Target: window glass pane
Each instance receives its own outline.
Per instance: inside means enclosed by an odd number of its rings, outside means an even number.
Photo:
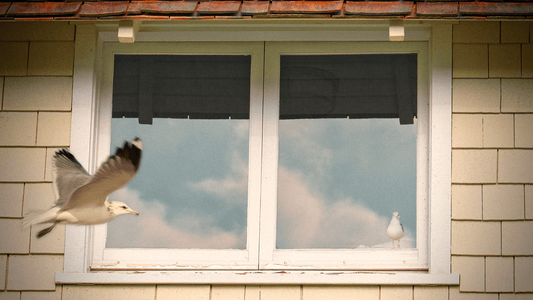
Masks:
[[[222,83],[230,86],[220,90],[222,95],[225,89],[247,90],[248,101],[228,111],[223,99],[215,102],[204,92],[182,95],[175,88],[176,94],[159,95],[159,84],[155,85],[152,106],[157,113],[156,105],[162,96],[168,108],[159,112],[178,112],[188,115],[195,114],[195,118],[162,118],[155,114],[151,124],[139,124],[138,116],[143,113],[140,109],[138,115],[129,115],[134,118],[118,117],[114,106],[114,117],[112,121],[111,150],[136,136],[142,138],[144,147],[141,165],[137,175],[126,187],[112,194],[109,199],[122,201],[141,213],[139,216],[124,216],[117,218],[108,224],[107,247],[116,248],[138,247],[143,248],[163,247],[170,248],[244,249],[246,245],[246,218],[248,183],[249,80],[250,64],[247,63],[248,82],[241,79]],[[196,80],[188,80],[188,85],[216,90],[220,83],[215,79],[221,77],[223,81],[233,75],[223,76],[225,72],[235,72],[219,66],[227,61],[225,56],[217,56],[221,61],[205,56],[206,60],[197,57],[193,59],[212,65],[212,69],[202,67],[203,71],[196,70],[190,72]],[[185,74],[174,74],[170,71],[166,71],[170,77],[177,77],[172,81],[165,81],[168,85],[183,86],[181,79]],[[237,120],[226,115],[222,119],[222,114],[231,114],[235,111],[243,112]],[[203,111],[193,110],[198,102],[202,102]],[[126,80],[117,76],[117,65],[115,65],[115,81]],[[176,109],[172,103],[177,107],[194,108],[190,110]],[[182,68],[176,67],[176,72],[183,72]],[[156,68],[152,73],[158,73]]]
[[[416,119],[410,121],[415,124],[400,125],[398,106],[384,104],[400,102],[395,86],[400,80],[395,79],[394,68],[378,62],[388,60],[379,56],[377,64],[373,58],[377,55],[349,56],[282,56],[281,67],[279,143],[277,249],[306,248],[355,248],[359,247],[392,248],[392,243],[385,233],[393,212],[399,211],[406,235],[401,240],[401,248],[416,247]],[[414,89],[410,87],[409,93],[413,93],[416,101],[416,55],[406,69],[412,71],[403,77],[415,78]],[[310,70],[299,75],[290,69]],[[416,115],[416,110],[411,109],[411,118]],[[382,67],[388,69],[388,73],[383,70],[376,70]],[[372,85],[377,91],[366,88]],[[410,86],[414,83],[402,81]]]

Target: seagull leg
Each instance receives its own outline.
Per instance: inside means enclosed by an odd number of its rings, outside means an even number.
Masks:
[[[402,248],[400,246],[400,238],[398,241],[398,248]]]
[[[38,232],[37,237],[38,238],[40,238],[52,231],[52,230],[58,223],[59,222],[54,222],[53,225]]]
[[[396,248],[394,246],[394,240],[392,240],[392,249]]]

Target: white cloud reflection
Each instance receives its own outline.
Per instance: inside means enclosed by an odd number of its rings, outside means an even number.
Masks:
[[[380,139],[375,138],[381,123],[374,124],[361,120],[360,126],[351,128],[352,122],[335,121],[341,127],[330,127],[320,120],[309,125],[304,122],[291,122],[290,126],[283,127],[280,121],[280,133],[287,144],[280,143],[280,151],[285,151],[285,156],[280,155],[279,179],[278,248],[320,248],[391,247],[391,242],[385,233],[392,211],[400,211],[407,236],[401,242],[403,248],[414,247],[414,233],[408,229],[415,228],[414,197],[407,191],[414,190],[399,172],[414,164],[405,157],[411,150],[402,146],[404,140],[414,144],[415,139],[407,139],[412,133],[400,132],[408,127],[393,127]],[[109,223],[107,247],[220,248],[243,248],[246,242],[246,204],[248,173],[248,121],[214,122],[183,120],[156,121],[152,126],[141,126],[134,122],[113,119],[113,140],[118,144],[134,136],[140,136],[147,145],[140,172],[128,187],[113,194],[110,199],[121,201],[140,212],[139,216],[122,216]],[[403,180],[397,184],[386,177],[387,173],[394,173],[393,180]]]
[[[386,229],[391,218],[382,216],[360,203],[354,203],[353,199],[348,198],[332,202],[315,192],[304,181],[301,175],[281,167],[279,171],[278,204],[278,248],[331,248],[332,246],[342,248],[370,247],[391,248],[392,244],[386,234]],[[403,248],[413,248],[411,234],[408,230],[401,242]]]
[[[212,195],[224,200],[229,204],[242,204],[246,205],[246,201],[248,182],[248,169],[247,164],[239,154],[237,151],[233,151],[232,157],[231,170],[227,173],[226,177],[221,179],[207,178],[198,182],[189,182],[190,187],[197,191]]]
[[[168,208],[162,203],[158,201],[148,201],[140,198],[137,191],[124,188],[111,195],[112,200],[126,202],[131,208],[140,212],[139,216],[128,215],[119,217],[108,224],[108,232],[107,247],[144,248],[211,248],[219,249],[238,248],[241,240],[237,233],[224,231],[216,227],[205,215],[183,214],[179,216],[173,216],[175,222],[170,223],[166,221]]]

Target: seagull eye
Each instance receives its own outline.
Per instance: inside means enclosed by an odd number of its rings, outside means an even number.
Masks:
[[[122,209],[127,209],[127,207],[125,206],[121,206]]]

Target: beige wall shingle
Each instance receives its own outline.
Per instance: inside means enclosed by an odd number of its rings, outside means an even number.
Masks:
[[[501,108],[502,112],[533,112],[533,79],[502,79],[501,86],[502,91],[501,92],[502,96],[501,101]]]
[[[16,292],[4,291],[2,292],[0,292],[0,299],[3,300],[20,300],[20,292]]]
[[[526,219],[533,219],[533,185],[526,185],[525,188],[525,211]]]
[[[533,257],[514,257],[515,263],[515,292],[533,292]]]
[[[524,219],[524,185],[483,185],[483,220],[508,220],[515,219],[517,220]]]
[[[533,255],[533,221],[503,221],[502,224],[502,255]]]
[[[514,274],[513,257],[486,257],[486,292],[512,292],[514,289]]]
[[[464,221],[452,221],[451,250],[452,254],[461,255],[501,255],[501,243],[500,222],[486,222]]]
[[[21,292],[21,300],[61,300],[61,286],[57,286],[55,291],[25,291]]]
[[[157,292],[156,299],[161,300],[189,299],[204,300],[209,300],[210,294],[211,285],[158,285],[157,288]]]
[[[500,22],[472,22],[464,21],[457,24],[453,25],[453,43],[500,43]]]
[[[453,96],[452,106],[453,112],[478,113],[495,113],[500,112],[500,79],[453,79],[453,85],[452,98]]]
[[[533,183],[533,149],[523,150],[525,149],[503,149],[499,150],[498,165],[498,181],[501,183]]]
[[[72,76],[73,72],[74,54],[74,42],[31,42],[29,49],[28,76]]]
[[[452,70],[453,78],[487,78],[489,74],[488,71],[488,65],[489,61],[488,56],[488,44],[453,44]]]
[[[489,77],[514,78],[521,77],[521,44],[489,44]]]
[[[46,290],[55,291],[55,273],[63,271],[63,256],[57,255],[11,255],[9,258],[9,266],[8,271],[7,288],[10,290]]]
[[[379,300],[379,286],[303,286],[303,299],[309,300],[336,299],[347,299],[351,298],[358,299],[367,299],[372,300],[374,299]]]
[[[463,293],[459,291],[459,288],[452,286],[449,288],[450,300],[498,300],[498,294],[496,293],[489,294],[483,293]]]
[[[522,44],[522,77],[526,78],[530,78],[533,77],[533,44]]]
[[[38,238],[36,236],[38,232],[50,226],[51,226],[50,222],[45,224],[32,225],[31,230],[31,234],[30,253],[36,254],[40,253],[51,254],[63,254],[65,246],[65,225],[61,224],[56,226],[53,230],[44,237]]]
[[[452,151],[452,183],[496,183],[497,163],[497,150],[487,149],[476,150],[466,149],[456,149]]]
[[[39,110],[66,111],[71,111],[72,87],[72,77],[6,77],[4,91],[4,110],[24,110],[35,111]]]
[[[75,26],[68,23],[68,21],[56,21],[52,22],[44,21],[42,22],[4,22],[0,28],[0,41],[74,41],[75,31]]]
[[[24,206],[24,213],[28,213],[32,211],[37,211],[44,210],[48,209],[54,205],[55,195],[53,190],[52,183],[25,183]]]
[[[482,185],[452,185],[452,219],[461,220],[482,220]]]
[[[245,288],[245,296],[244,300],[261,300],[261,286],[259,285],[246,285]]]
[[[456,256],[452,256],[451,261],[451,270],[453,274],[460,274],[460,291],[467,292],[484,292],[485,288],[485,257]]]
[[[0,243],[0,253],[9,254],[25,254],[29,253],[29,232],[30,234],[29,228],[22,228],[22,219],[0,219],[0,241],[10,241]]]
[[[499,299],[502,300],[531,300],[531,295],[529,294],[515,294],[505,293],[501,293]]]
[[[483,145],[483,119],[482,115],[478,114],[453,114],[452,119],[452,147],[457,148],[481,148]]]
[[[22,209],[24,189],[24,184],[20,183],[0,183],[0,217],[22,217]]]
[[[290,285],[292,286],[261,286],[261,300],[300,300],[300,286]]]
[[[0,42],[0,55],[1,59],[0,68],[0,76],[26,76],[28,68],[28,53],[29,43],[25,42]]]
[[[0,112],[0,145],[5,146],[34,146],[35,144],[37,128],[37,112]]]
[[[438,287],[418,286],[414,286],[414,295],[413,300],[448,300],[448,287],[444,286],[445,287]]]
[[[530,22],[523,22],[505,21],[501,21],[501,43],[529,43],[529,30]]]
[[[244,299],[244,292],[245,290],[243,285],[213,285],[211,289],[211,299],[214,300],[227,300],[240,299]]]
[[[380,300],[412,300],[413,298],[413,287],[411,286],[381,286],[380,295]]]
[[[520,148],[533,148],[533,114],[515,114],[515,147]]]
[[[62,300],[83,300],[87,299],[110,300],[124,299],[131,300],[153,300],[155,297],[155,285],[100,285],[88,286],[66,285],[63,288],[63,295]]]
[[[514,147],[514,116],[511,114],[484,114],[483,117],[483,147],[488,148],[510,148]]]
[[[70,135],[71,113],[67,112],[40,112],[38,120],[37,141],[37,146],[69,146],[70,142]]]
[[[45,155],[45,148],[0,148],[0,181],[14,182],[29,181],[27,182],[36,181],[41,181],[44,179]]]
[[[4,290],[5,288],[5,278],[7,271],[7,255],[0,255],[0,290]]]

